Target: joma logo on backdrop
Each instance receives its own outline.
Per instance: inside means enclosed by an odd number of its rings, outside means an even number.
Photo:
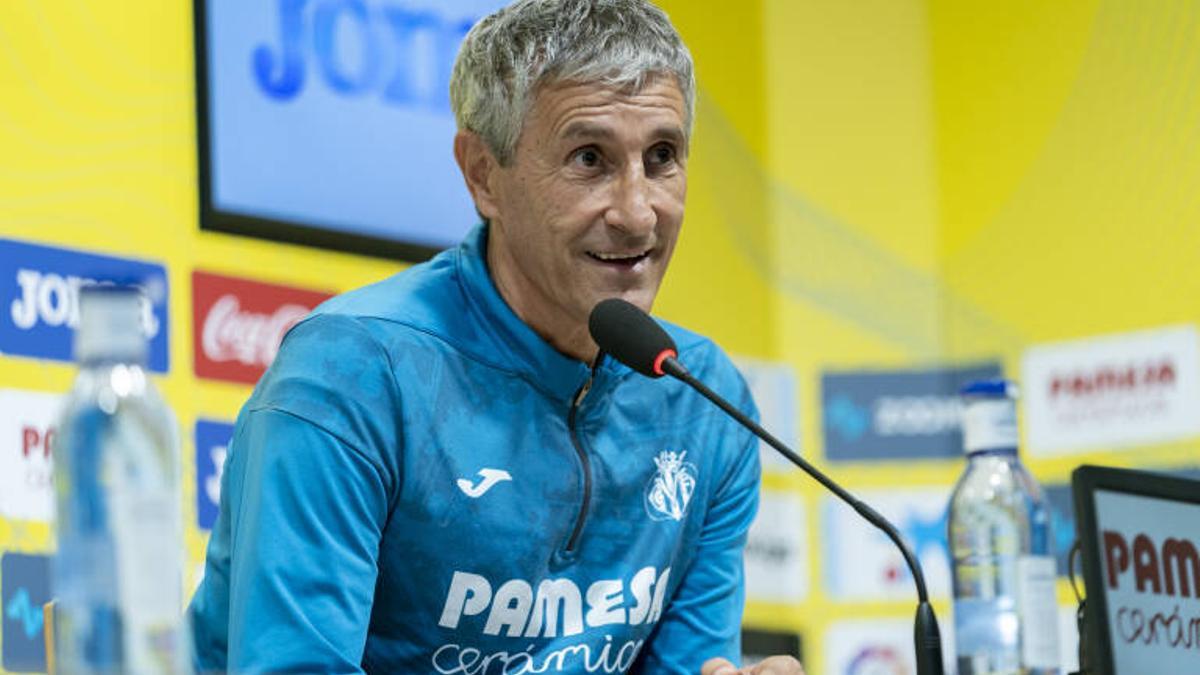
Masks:
[[[14,325],[21,330],[31,330],[41,323],[51,327],[67,326],[75,330],[79,323],[79,292],[82,287],[102,283],[94,279],[71,275],[65,276],[53,273],[44,273],[30,269],[17,269],[16,281],[21,290],[20,296],[12,301],[10,308]],[[149,299],[143,294],[141,319],[143,332],[150,340],[159,333],[159,323]]]
[[[432,10],[416,10],[397,5],[374,5],[361,0],[278,0],[279,43],[257,45],[252,54],[252,68],[255,82],[265,95],[284,102],[301,94],[309,76],[310,58],[325,85],[339,96],[376,95],[388,105],[427,107],[444,113],[450,109],[447,91],[452,65],[459,45],[476,18],[451,18]]]
[[[79,323],[79,292],[84,286],[120,280],[136,283],[143,292],[141,324],[148,343],[148,367],[155,372],[165,372],[169,366],[168,343],[169,324],[168,287],[165,268],[156,264],[10,240],[0,239],[0,298],[4,311],[0,313],[0,352],[27,357],[72,361],[74,332]]]

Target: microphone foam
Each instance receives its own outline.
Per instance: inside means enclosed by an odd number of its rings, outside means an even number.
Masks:
[[[618,298],[610,298],[597,303],[589,317],[589,332],[601,350],[637,372],[652,377],[662,377],[661,363],[664,356],[675,356],[677,352],[674,342],[664,329],[647,314],[633,304]]]

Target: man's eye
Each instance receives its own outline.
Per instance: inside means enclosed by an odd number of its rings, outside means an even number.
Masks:
[[[601,157],[598,151],[593,148],[583,148],[576,151],[572,157],[573,161],[581,166],[589,168],[594,168],[600,164]]]
[[[659,144],[651,149],[650,153],[650,158],[653,163],[659,165],[668,164],[674,161],[675,157],[675,151],[674,147],[668,144]]]

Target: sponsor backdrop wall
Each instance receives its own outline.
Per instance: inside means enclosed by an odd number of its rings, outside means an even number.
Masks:
[[[739,358],[771,428],[893,517],[924,562],[945,633],[951,632],[944,530],[944,504],[962,465],[953,391],[965,378],[1000,373],[1023,380],[1023,451],[1054,505],[1060,554],[1072,540],[1068,472],[1083,461],[1176,470],[1200,467],[1200,367],[1197,355],[1200,143],[1200,13],[1193,2],[1130,3],[1108,0],[993,5],[936,0],[664,2],[697,56],[701,84],[687,226],[657,312],[713,336]],[[56,408],[74,373],[68,352],[77,286],[101,268],[151,276],[145,326],[152,339],[151,369],[177,415],[182,439],[189,586],[198,579],[232,421],[290,322],[326,297],[395,273],[399,263],[198,231],[191,2],[136,0],[116,8],[87,3],[9,3],[0,8],[0,494],[0,671],[27,672],[43,669],[41,603],[48,597],[45,556],[51,552],[50,449]],[[911,673],[911,582],[899,559],[876,535],[792,469],[767,456],[761,514],[748,547],[748,626],[757,630],[748,652],[801,648],[810,673]],[[1071,663],[1071,611],[1063,609],[1064,663]],[[1065,608],[1070,596],[1064,581],[1057,591]]]

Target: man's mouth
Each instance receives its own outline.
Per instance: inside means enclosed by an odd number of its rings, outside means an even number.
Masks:
[[[587,251],[587,255],[594,260],[603,264],[619,267],[631,268],[641,261],[647,258],[650,254],[652,249],[648,249],[640,251],[614,252]]]

